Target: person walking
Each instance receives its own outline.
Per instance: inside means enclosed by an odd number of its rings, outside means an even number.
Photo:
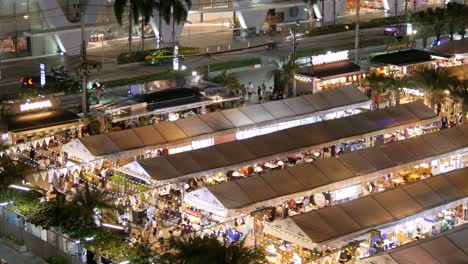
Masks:
[[[250,102],[251,98],[251,97],[254,91],[254,88],[253,83],[252,85],[249,81],[248,88],[248,92],[247,90],[248,94],[248,99]]]
[[[261,103],[263,98],[262,97],[262,90],[261,86],[258,86],[257,91],[258,97],[259,99],[259,103]]]

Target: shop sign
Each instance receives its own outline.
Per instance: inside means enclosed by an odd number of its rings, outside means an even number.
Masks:
[[[50,100],[46,100],[44,101],[28,102],[27,102],[24,104],[20,105],[20,111],[23,112],[27,111],[36,110],[40,109],[49,108],[53,106],[51,101]]]
[[[348,56],[349,50],[344,50],[346,51],[332,52],[328,52],[325,54],[318,55],[314,56],[312,56],[312,65],[318,65],[348,60]]]
[[[391,43],[386,46],[385,51],[394,51],[406,49],[412,49],[414,46],[414,41],[409,41],[405,42]]]
[[[178,45],[176,45],[174,46],[173,55],[173,70],[179,70],[179,49]]]

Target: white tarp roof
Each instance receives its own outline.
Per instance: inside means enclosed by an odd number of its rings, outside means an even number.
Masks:
[[[302,235],[296,238],[304,238],[311,242],[339,247],[356,238],[364,235],[372,230],[379,229],[406,222],[417,217],[423,217],[448,208],[454,207],[460,204],[466,203],[468,195],[468,168],[463,168],[399,187],[382,192],[374,193],[351,201],[301,214],[271,223],[273,227],[283,232],[284,236],[279,238],[291,241],[291,236],[298,234],[298,229]],[[421,197],[437,197],[435,202],[428,204],[421,203]]]
[[[420,101],[398,106],[359,114],[343,118],[331,120],[290,128],[264,135],[228,143],[229,149],[223,148],[225,144],[221,144],[186,152],[171,155],[166,157],[162,156],[138,161],[140,163],[145,163],[153,167],[157,167],[168,162],[172,165],[174,171],[166,171],[166,175],[160,172],[154,173],[147,172],[154,180],[167,182],[202,176],[214,172],[222,170],[235,169],[245,165],[285,156],[291,153],[324,145],[330,145],[354,140],[373,135],[379,135],[408,127],[424,124],[432,123],[437,117],[433,110],[426,107]],[[247,159],[232,154],[233,149],[241,153],[253,154]],[[340,174],[346,174],[346,168],[341,166]]]
[[[244,130],[253,126],[263,126],[279,122],[305,118],[310,116],[323,115],[332,112],[362,107],[372,101],[354,86],[350,86],[325,92],[328,97],[347,98],[340,104],[320,100],[321,106],[312,104],[310,99],[323,97],[320,93],[254,105],[194,116],[172,122],[167,121],[152,125],[80,138],[65,145],[64,149],[68,152],[89,161],[95,158],[114,155],[119,156],[123,153],[146,148],[167,147],[180,144],[195,137],[199,139],[213,137],[214,133],[232,130],[233,134],[238,130]],[[290,100],[302,100],[303,104],[288,105]],[[80,154],[84,149],[86,153],[91,153],[92,156]]]

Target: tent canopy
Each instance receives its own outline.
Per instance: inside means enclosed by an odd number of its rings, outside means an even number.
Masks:
[[[397,221],[452,202],[458,201],[468,196],[468,168],[464,168],[436,176],[401,187],[382,192],[375,193],[348,202],[294,216],[290,218],[294,223],[296,229],[302,230],[306,234],[308,239],[316,243],[330,243],[332,240],[339,239],[345,236],[352,239],[364,231],[374,229],[378,229],[382,225],[391,222]],[[419,202],[422,196],[430,197],[435,194],[441,198],[436,202],[426,203]],[[283,220],[279,220],[277,225],[280,227]],[[291,231],[285,230],[286,234]]]
[[[432,149],[427,139],[432,139],[433,134],[440,135],[447,141],[460,146],[454,151],[466,151],[468,144],[464,138],[468,138],[468,133],[462,131],[468,124],[460,126],[405,140],[347,153],[335,158],[326,158],[309,163],[305,163],[282,170],[256,175],[249,178],[220,184],[206,188],[216,197],[220,204],[231,210],[251,211],[261,207],[274,205],[288,199],[287,195],[293,194],[297,196],[307,196],[318,191],[318,188],[337,189],[343,188],[366,181],[378,175],[383,170],[411,167],[422,160],[421,156],[405,154],[414,147],[413,141],[418,141],[424,150],[428,146]],[[441,197],[426,190],[423,186],[408,185],[402,189],[409,188],[415,195],[416,201],[424,206],[440,203],[441,199],[450,199],[454,197]],[[453,195],[457,191],[450,189],[453,185],[443,185],[444,181],[437,178],[432,178],[426,182],[431,188],[438,189],[441,196],[445,193]],[[443,153],[432,150],[433,155],[428,157],[424,156],[423,159],[449,155],[455,150],[451,149]],[[233,201],[237,197],[248,197],[250,198]],[[265,192],[259,196],[252,196],[256,192]],[[379,203],[390,201],[383,197]],[[458,135],[453,138],[447,135]],[[458,186],[462,186],[463,182],[459,182]],[[464,133],[463,137],[457,133]],[[260,183],[254,185],[250,182]],[[398,197],[404,197],[403,193]],[[457,132],[446,132],[453,130]]]
[[[468,225],[465,224],[454,229],[438,235],[437,236],[415,241],[383,253],[361,260],[361,263],[373,264],[376,263],[401,264],[414,263],[468,263]]]
[[[345,109],[353,109],[370,103],[369,98],[353,86],[347,87],[326,92],[328,98],[341,98],[339,103],[332,100],[326,100],[320,93],[254,105],[214,112],[203,115],[197,115],[171,122],[167,121],[152,125],[129,129],[124,132],[120,131],[77,139],[80,144],[65,144],[64,151],[72,153],[84,148],[96,158],[132,150],[153,147],[166,147],[182,143],[194,137],[210,138],[215,133],[230,130],[234,133],[239,130],[244,130],[254,126],[262,126],[295,119],[300,119],[311,116],[321,115]],[[93,142],[102,141],[110,143],[111,147],[97,147]]]
[[[331,145],[373,135],[379,135],[395,129],[433,122],[436,117],[435,113],[427,107],[421,108],[422,102],[412,103],[351,116],[343,118],[325,121],[287,129],[239,141],[229,142],[227,146],[223,144],[212,146],[198,150],[175,154],[165,157],[159,157],[147,160],[146,163],[153,163],[156,167],[159,159],[167,159],[178,172],[169,173],[172,177],[148,174],[156,181],[173,180],[203,176],[215,170],[225,170],[238,168],[244,165],[255,163],[296,152],[304,148],[320,147],[324,144]],[[331,180],[349,178],[353,173],[342,164],[338,164],[325,160],[317,161],[317,167],[325,173],[332,173],[328,176]],[[383,152],[383,148],[368,150],[362,153],[365,158],[371,161],[372,165],[380,169],[393,166],[402,160],[394,161],[380,153],[367,153],[371,152]],[[369,120],[368,124],[365,122],[358,124],[371,129],[356,129],[352,122],[357,116],[362,116],[364,120]],[[421,109],[432,114],[430,119],[422,119],[417,116],[414,109]],[[390,119],[390,113],[398,112],[410,118],[398,118]],[[238,150],[242,153],[247,153],[246,157],[238,154],[233,150]],[[214,156],[208,155],[201,155],[198,153],[214,153]],[[362,134],[363,130],[369,132],[366,136]],[[403,111],[395,110],[395,108],[403,108]],[[423,113],[418,115],[425,116]],[[138,163],[143,161],[134,161]],[[389,153],[393,150],[389,149]]]

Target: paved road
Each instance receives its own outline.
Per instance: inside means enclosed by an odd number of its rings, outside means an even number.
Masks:
[[[7,246],[0,239],[0,259],[6,260],[8,264],[46,264],[46,262],[38,257],[31,254],[31,253],[27,252],[23,254],[19,253]]]

